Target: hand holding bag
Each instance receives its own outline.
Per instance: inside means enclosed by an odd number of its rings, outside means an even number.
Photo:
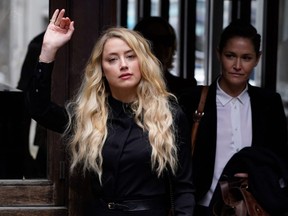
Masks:
[[[248,216],[246,215],[253,216],[270,216],[261,206],[257,201],[249,190],[248,183],[248,178],[239,178],[237,177],[232,179],[219,181],[219,185],[221,190],[222,200],[220,200],[214,205],[213,210],[214,215],[219,216]]]

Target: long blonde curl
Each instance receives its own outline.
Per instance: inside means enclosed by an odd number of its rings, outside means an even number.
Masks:
[[[171,94],[167,92],[162,70],[159,62],[152,53],[150,44],[137,32],[121,27],[107,29],[95,45],[89,60],[86,66],[83,80],[78,92],[73,100],[68,104],[67,108],[70,119],[65,135],[69,138],[69,144],[71,155],[71,172],[79,164],[81,164],[84,172],[87,170],[96,172],[101,180],[103,163],[102,150],[106,139],[108,135],[107,123],[109,111],[108,98],[110,94],[110,90],[104,78],[101,66],[103,49],[105,44],[108,39],[116,37],[121,39],[126,42],[131,49],[135,52],[139,62],[142,78],[137,89],[137,98],[131,106],[135,114],[135,122],[147,133],[152,148],[151,161],[151,169],[156,171],[158,177],[166,170],[171,169],[174,174],[177,168],[177,147],[175,143],[175,129],[173,123],[173,109],[171,105],[171,98],[175,98]]]

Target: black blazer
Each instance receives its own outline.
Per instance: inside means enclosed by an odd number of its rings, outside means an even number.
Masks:
[[[261,146],[266,147],[287,158],[287,124],[282,102],[281,98],[279,94],[262,88],[251,86],[249,83],[248,88],[248,93],[250,97],[252,113],[252,146]],[[216,98],[216,93],[217,81],[214,81],[210,86],[206,101],[204,112],[205,113],[199,125],[193,159],[193,169],[194,183],[196,190],[196,201],[199,201],[207,192],[211,186],[214,170],[216,147],[217,121]],[[198,106],[202,87],[198,86],[192,89],[180,98],[179,101],[188,118],[191,125],[193,124],[192,115]]]

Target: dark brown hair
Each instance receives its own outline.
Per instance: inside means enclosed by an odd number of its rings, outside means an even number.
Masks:
[[[256,29],[251,24],[240,19],[231,22],[223,31],[221,35],[219,44],[218,48],[220,53],[222,52],[227,43],[231,38],[238,37],[242,37],[247,38],[251,40],[254,47],[255,53],[256,51],[257,56],[260,55],[261,36],[258,34]]]

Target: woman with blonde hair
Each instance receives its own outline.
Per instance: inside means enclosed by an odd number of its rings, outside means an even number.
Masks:
[[[92,179],[93,205],[88,208],[86,215],[133,215],[166,216],[171,208],[171,193],[173,197],[173,215],[193,215],[194,203],[194,190],[192,182],[192,168],[190,152],[190,133],[187,121],[184,114],[178,105],[173,95],[167,92],[160,63],[152,53],[149,45],[143,37],[134,31],[119,27],[106,29],[97,42],[87,63],[82,84],[78,92],[65,108],[61,108],[50,101],[51,76],[54,59],[58,49],[71,39],[74,29],[74,22],[64,16],[65,10],[56,9],[47,28],[44,38],[38,64],[28,94],[31,115],[36,121],[52,130],[63,133],[67,140],[71,156],[71,172],[80,165],[85,173],[87,170]]]

